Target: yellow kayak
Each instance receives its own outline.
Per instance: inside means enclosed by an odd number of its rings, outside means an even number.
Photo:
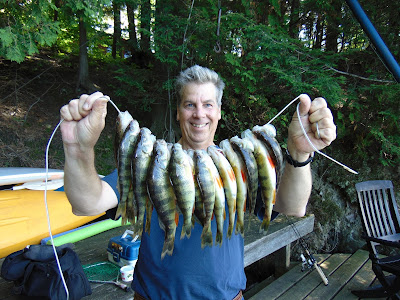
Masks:
[[[44,196],[44,191],[20,189],[22,190],[0,190],[0,259],[11,253],[21,249],[28,245],[35,244],[39,244],[42,239],[48,237],[49,234]],[[65,192],[61,191],[47,191],[47,197],[52,233],[53,235],[74,229],[95,219],[101,216],[75,216],[72,212],[71,206],[67,199]]]

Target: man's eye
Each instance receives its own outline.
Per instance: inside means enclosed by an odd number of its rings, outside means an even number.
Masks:
[[[192,108],[194,105],[191,103],[187,103],[186,106],[188,108]]]
[[[209,103],[208,103],[204,105],[208,108],[214,107],[213,106],[213,105]]]

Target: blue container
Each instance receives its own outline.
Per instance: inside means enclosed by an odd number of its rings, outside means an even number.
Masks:
[[[116,264],[120,266],[130,265],[135,266],[138,257],[140,245],[140,240],[137,240],[138,236],[133,237],[133,232],[127,229],[123,235],[111,238],[108,244],[107,253],[108,251],[108,257],[109,261]]]

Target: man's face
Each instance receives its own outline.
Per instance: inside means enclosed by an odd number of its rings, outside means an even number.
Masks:
[[[214,84],[210,82],[201,84],[191,83],[184,87],[180,104],[177,111],[177,119],[180,123],[180,127],[182,132],[182,137],[179,142],[183,147],[185,149],[205,149],[209,146],[214,144],[214,136],[218,123],[221,118],[221,107],[217,105],[216,92],[216,88]]]

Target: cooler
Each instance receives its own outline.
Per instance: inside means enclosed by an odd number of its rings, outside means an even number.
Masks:
[[[138,257],[140,244],[140,240],[137,240],[138,236],[133,237],[133,232],[127,229],[123,235],[111,238],[108,244],[107,253],[108,251],[108,260],[111,262],[120,266],[130,265],[135,266]]]

